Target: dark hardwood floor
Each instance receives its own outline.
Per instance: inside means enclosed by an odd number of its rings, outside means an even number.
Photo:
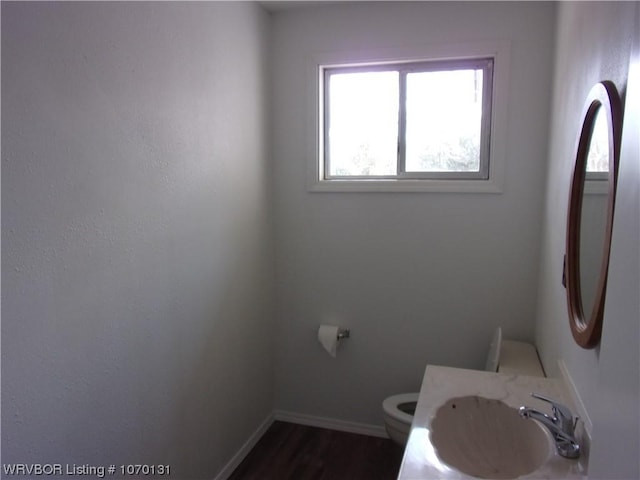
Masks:
[[[387,439],[275,421],[231,476],[229,480],[396,480],[403,454],[403,449]]]

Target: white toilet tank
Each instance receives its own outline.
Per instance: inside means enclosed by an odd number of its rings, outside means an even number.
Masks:
[[[499,327],[493,337],[490,347],[485,370],[502,373],[544,377],[545,375],[535,347],[531,344],[524,342],[502,339],[502,333]],[[419,393],[405,393],[388,397],[383,402],[384,422],[387,433],[392,440],[401,445],[406,445],[418,400]]]

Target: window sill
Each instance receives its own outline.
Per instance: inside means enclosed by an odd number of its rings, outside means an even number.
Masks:
[[[308,191],[314,193],[419,193],[423,192],[446,193],[483,193],[498,194],[502,193],[502,185],[494,180],[432,180],[427,179],[423,180],[320,180],[309,182]]]

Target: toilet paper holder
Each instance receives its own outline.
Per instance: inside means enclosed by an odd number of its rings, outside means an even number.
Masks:
[[[350,336],[350,331],[349,329],[345,329],[339,328],[337,334],[337,339],[340,340],[344,339],[345,338],[349,338]]]

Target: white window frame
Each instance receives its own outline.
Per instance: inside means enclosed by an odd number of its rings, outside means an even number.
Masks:
[[[309,142],[310,146],[307,185],[310,192],[437,192],[502,193],[505,162],[504,156],[507,121],[506,122],[510,46],[508,42],[495,41],[388,49],[378,51],[374,54],[363,52],[334,52],[315,55],[309,65],[310,87],[309,97],[314,102],[309,110],[310,114],[309,123],[313,133],[313,141]],[[403,176],[385,177],[332,177],[326,174],[324,165],[325,123],[324,117],[325,99],[323,90],[325,71],[335,68],[355,68],[391,64],[417,64],[462,61],[491,58],[493,63],[491,102],[490,132],[484,132],[488,139],[486,146],[489,150],[488,173],[472,178],[465,178],[448,175],[428,174],[408,178]]]
[[[324,117],[321,124],[323,141],[321,146],[323,153],[323,179],[328,180],[411,179],[475,179],[484,180],[488,179],[489,153],[491,125],[491,99],[493,84],[493,57],[443,60],[421,62],[412,62],[388,63],[381,65],[368,65],[341,67],[321,67],[323,74],[322,92]],[[448,70],[481,70],[483,74],[481,131],[480,138],[479,171],[406,171],[406,148],[407,110],[406,106],[407,90],[407,76],[412,73],[435,72]],[[329,135],[329,126],[331,122],[329,85],[331,76],[339,73],[377,72],[392,71],[398,72],[398,133],[396,159],[396,174],[388,175],[334,175],[330,174]]]

